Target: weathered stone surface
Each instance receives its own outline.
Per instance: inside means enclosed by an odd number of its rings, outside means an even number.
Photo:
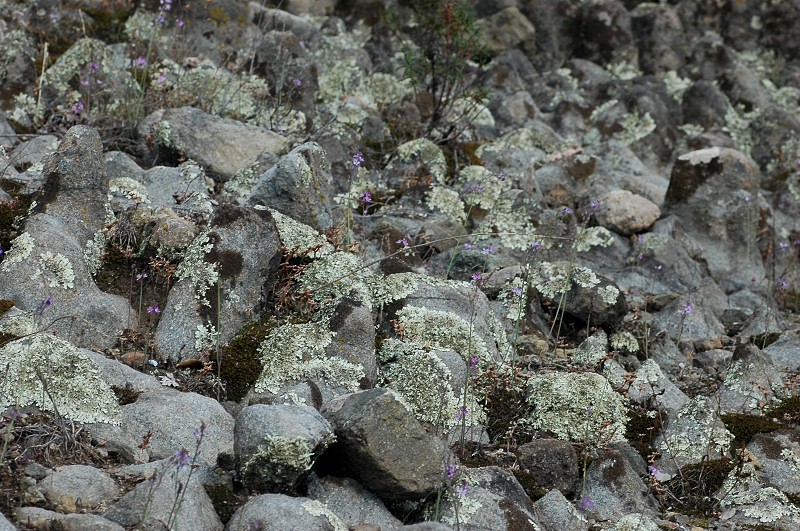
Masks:
[[[600,224],[609,229],[624,235],[629,235],[643,231],[650,227],[659,217],[661,213],[657,205],[651,201],[643,197],[625,190],[613,190],[599,197],[600,205],[596,211],[595,216]]]
[[[403,527],[402,522],[393,516],[385,506],[382,501],[351,478],[339,478],[331,476],[320,478],[312,477],[308,487],[308,497],[322,503],[341,518],[351,529],[355,526],[377,525],[381,530],[389,531]]]
[[[248,125],[238,121],[208,114],[198,109],[186,107],[165,110],[158,121],[153,126],[152,135],[157,144],[174,152],[181,152],[188,158],[198,162],[223,181],[227,181],[240,169],[255,160],[260,153],[267,151],[278,153],[284,152],[288,146],[287,140],[281,136],[264,128]]]
[[[586,513],[600,520],[614,519],[625,513],[638,512],[647,515],[655,515],[659,506],[654,497],[648,493],[648,488],[626,459],[618,451],[608,450],[601,453],[599,457],[590,464],[586,474],[586,482],[583,493],[594,505],[586,508]]]
[[[539,521],[546,529],[584,531],[588,530],[589,525],[584,516],[579,513],[575,506],[570,503],[559,490],[553,489],[533,504],[534,511]]]
[[[66,531],[80,531],[88,529],[99,531],[124,531],[124,527],[101,516],[90,514],[63,514],[36,507],[20,507],[17,513],[18,520],[33,529],[60,529]],[[9,523],[9,527],[5,528],[0,522],[0,531],[12,531],[18,529]]]
[[[442,483],[444,476],[442,460],[446,452],[442,442],[425,431],[393,393],[385,389],[375,389],[342,396],[324,405],[321,414],[334,426],[337,442],[328,453],[330,462],[347,475],[356,479],[367,489],[385,499],[417,499],[437,489]]]
[[[480,20],[478,25],[481,29],[483,43],[490,51],[497,53],[510,48],[520,47],[528,56],[532,56],[536,53],[535,40],[536,31],[533,25],[517,7],[511,6]]]
[[[236,511],[226,526],[224,531],[234,531],[242,528],[259,526],[263,531],[334,531],[338,529],[346,529],[341,519],[318,501],[299,497],[291,497],[281,494],[265,494],[251,499]]]
[[[82,465],[68,465],[55,468],[39,484],[46,498],[57,511],[64,513],[73,513],[86,510],[94,511],[103,510],[111,503],[118,494],[118,487],[112,478],[106,473],[93,467]]]
[[[522,445],[517,448],[517,455],[521,468],[532,473],[539,487],[546,489],[555,489],[567,495],[574,494],[579,476],[577,454],[569,442],[549,438],[547,439],[538,439]]]

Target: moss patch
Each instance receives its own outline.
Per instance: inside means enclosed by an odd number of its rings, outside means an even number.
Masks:
[[[730,472],[734,469],[735,465],[733,461],[724,458],[716,460],[705,460],[698,463],[690,464],[683,467],[678,475],[664,484],[667,489],[674,494],[677,500],[676,509],[685,514],[706,515],[710,514],[717,509],[714,493],[720,488]]]
[[[204,484],[203,486],[212,503],[215,510],[223,524],[227,524],[235,512],[241,504],[241,501],[227,485],[223,484]]]
[[[767,433],[786,427],[771,418],[737,413],[724,414],[720,417],[725,426],[735,437],[734,444],[738,447],[745,445],[758,433]]]
[[[257,380],[263,369],[258,350],[260,344],[266,336],[271,327],[263,323],[253,322],[245,325],[235,337],[223,348],[220,376],[226,385],[227,399],[237,401],[242,400],[251,387]]]
[[[142,391],[137,391],[129,388],[112,385],[111,389],[117,398],[118,402],[120,406],[135,403],[138,399],[138,398],[142,393]]]
[[[659,415],[652,415],[651,410],[639,407],[633,407],[628,411],[629,420],[626,429],[625,437],[636,451],[646,460],[652,455],[659,453],[654,445],[654,439],[661,429],[661,420]]]
[[[784,399],[779,405],[767,409],[765,413],[771,417],[780,419],[795,424],[800,423],[800,395]]]

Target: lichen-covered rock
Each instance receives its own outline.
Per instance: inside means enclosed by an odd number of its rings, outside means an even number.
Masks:
[[[124,527],[101,516],[92,514],[64,514],[37,507],[19,507],[16,514],[17,519],[34,529],[59,529],[70,530],[91,529],[97,531],[124,531]],[[0,531],[16,531],[16,527],[9,523],[7,528],[3,526],[4,516],[0,520]]]
[[[269,130],[207,113],[190,106],[165,110],[158,121],[152,127],[152,135],[156,144],[174,153],[181,152],[188,158],[198,162],[223,181],[227,181],[239,170],[255,160],[261,152],[268,151],[282,154],[288,147],[287,139]]]
[[[493,53],[498,53],[511,48],[520,47],[527,56],[534,56],[536,49],[535,37],[536,31],[534,26],[517,7],[510,6],[478,21],[477,25],[481,32],[482,43]]]
[[[625,402],[622,396],[615,392],[610,382],[601,375],[594,373],[577,373],[556,372],[534,376],[528,382],[528,392],[527,401],[532,407],[530,420],[534,428],[551,432],[560,439],[594,445],[599,445],[623,440],[628,419]],[[600,432],[600,426],[605,424],[605,428]]]
[[[639,50],[639,66],[644,73],[649,74],[680,70],[683,66],[686,53],[684,28],[676,9],[669,5],[641,4],[631,11],[631,27],[633,36]]]
[[[438,504],[438,514],[441,521],[466,531],[480,531],[488,529],[511,529],[523,531],[539,531],[540,528],[529,500],[516,478],[509,471],[496,467],[484,467],[475,469],[468,469],[461,474],[461,483],[446,490]]]
[[[625,8],[622,2],[615,0],[592,0],[583,4],[581,23],[582,35],[585,36],[581,43],[582,47],[589,58],[600,63],[615,63],[626,62],[632,65],[638,65],[638,50],[635,45],[631,22],[631,15]]]
[[[309,406],[277,405],[259,405],[245,407],[237,417],[234,432],[234,449],[240,479],[244,485],[257,491],[290,492],[301,479],[306,476],[317,458],[335,439],[331,426],[316,410]]]
[[[588,523],[586,519],[564,496],[559,490],[552,489],[540,499],[533,503],[533,507],[538,520],[546,529],[584,531],[588,530]]]
[[[375,389],[342,396],[324,405],[320,412],[334,426],[337,442],[326,455],[326,462],[334,466],[344,475],[355,478],[367,489],[384,499],[396,500],[421,498],[437,489],[444,480],[444,461],[447,451],[440,439],[428,434],[394,392],[383,389]]]
[[[120,409],[116,398],[109,385],[101,379],[98,367],[78,349],[70,343],[47,333],[34,333],[32,321],[24,333],[33,335],[12,341],[0,348],[0,356],[4,361],[4,376],[0,381],[0,410],[11,406],[20,407],[33,404],[47,411],[55,411],[69,419],[85,423],[120,423]]]
[[[784,395],[784,376],[769,362],[769,357],[753,344],[746,344],[738,347],[734,353],[732,363],[727,369],[725,379],[717,394],[719,401],[719,409],[724,412],[734,412],[760,415],[764,408]]]
[[[325,348],[325,355],[329,358],[340,358],[354,365],[360,365],[364,373],[362,388],[369,388],[374,386],[377,380],[377,362],[375,352],[375,328],[371,312],[362,304],[344,297],[337,306],[330,320],[330,330],[335,334],[331,341]]]
[[[800,529],[800,508],[789,500],[785,493],[772,486],[766,486],[767,482],[764,473],[757,469],[756,463],[746,462],[742,467],[738,467],[731,471],[716,495],[723,510],[727,509],[732,516],[731,523],[734,525],[755,527],[761,525],[773,526],[778,529]]]
[[[208,228],[200,233],[188,247],[176,272],[177,283],[172,289],[155,333],[155,350],[164,359],[179,360],[198,357],[207,349],[212,350],[231,339],[246,322],[259,319],[265,309],[264,305],[280,261],[280,242],[272,217],[268,212],[223,203],[213,214]]]
[[[714,127],[721,127],[725,125],[728,102],[726,97],[713,81],[699,80],[692,84],[683,95],[682,110],[685,122],[699,125],[707,129]]]
[[[340,518],[323,504],[316,500],[299,497],[292,497],[282,494],[264,494],[250,499],[233,514],[224,531],[234,531],[247,528],[256,528],[265,531],[344,531],[349,529]]]
[[[104,510],[115,498],[118,494],[118,489],[116,484],[107,473],[92,467],[83,465],[69,465],[54,468],[39,484],[46,498],[60,513],[74,513],[80,510]]]
[[[756,434],[747,445],[747,450],[755,457],[764,476],[765,484],[773,487],[785,493],[796,495],[800,494],[800,484],[795,480],[800,472],[800,434],[797,430],[784,429],[766,433]]]
[[[245,204],[266,206],[294,219],[310,225],[319,230],[328,227],[336,221],[332,208],[332,198],[333,192],[331,184],[330,166],[323,149],[315,143],[310,142],[300,145],[279,159],[278,163],[261,176],[247,199]]]

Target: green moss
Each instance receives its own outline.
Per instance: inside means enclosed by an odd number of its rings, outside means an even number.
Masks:
[[[203,486],[212,503],[215,510],[223,524],[227,524],[241,503],[240,499],[236,495],[226,484],[204,484]]]
[[[795,423],[800,422],[800,395],[796,395],[785,399],[778,405],[767,409],[765,413],[771,417],[782,419]]]
[[[242,400],[251,387],[257,380],[263,369],[258,349],[260,344],[265,338],[271,327],[263,323],[257,322],[245,324],[237,335],[223,348],[221,366],[219,370],[220,376],[225,384],[228,399],[236,401]]]
[[[512,472],[532,502],[534,502],[546,495],[549,491],[547,489],[540,487],[534,474],[528,471],[515,469],[510,471]]]
[[[661,420],[659,415],[652,415],[651,410],[646,409],[639,407],[633,407],[628,411],[629,419],[626,429],[625,437],[636,451],[646,460],[652,455],[658,453],[653,444],[654,439],[661,429]]]
[[[118,401],[119,405],[126,405],[134,403],[138,400],[138,398],[142,393],[142,391],[137,391],[129,388],[112,385],[111,389],[116,396]]]
[[[734,444],[738,447],[745,445],[758,433],[767,433],[786,427],[775,421],[770,417],[766,417],[736,413],[721,414],[721,419],[725,426],[735,437]]]

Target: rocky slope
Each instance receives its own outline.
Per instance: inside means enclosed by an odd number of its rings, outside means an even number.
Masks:
[[[0,339],[3,529],[395,529],[800,529],[800,341],[797,322],[800,238],[800,64],[797,59],[800,2],[724,1],[517,0],[460,2],[287,1],[277,9],[255,2],[83,2],[23,2],[0,5],[0,145]]]

